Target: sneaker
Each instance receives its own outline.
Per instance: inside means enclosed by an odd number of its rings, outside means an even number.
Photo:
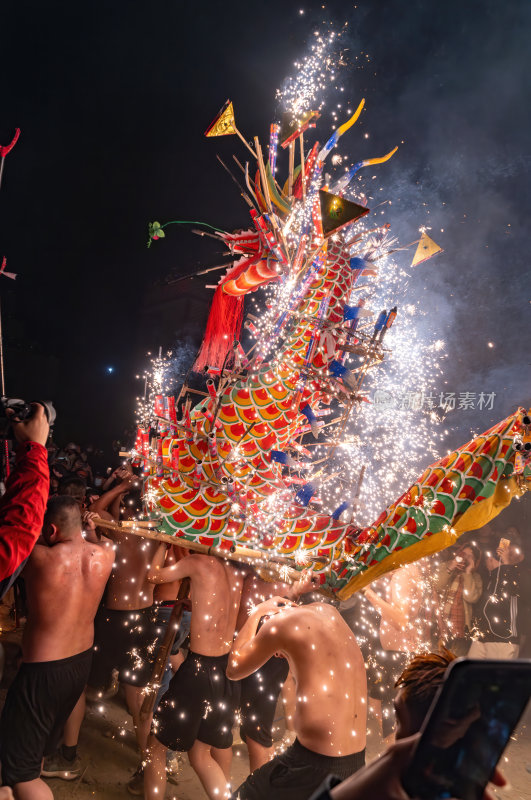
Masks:
[[[59,753],[45,758],[41,772],[41,777],[52,778],[58,778],[68,781],[73,780],[79,777],[81,773],[81,762],[77,756],[72,762],[66,759]]]
[[[144,777],[143,766],[139,764],[139,766],[129,781],[127,785],[127,789],[130,794],[136,796],[144,797]]]

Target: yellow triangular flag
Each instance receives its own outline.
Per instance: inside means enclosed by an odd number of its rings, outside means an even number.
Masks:
[[[222,108],[205,132],[205,136],[211,137],[235,134],[237,133],[235,123],[235,119],[232,101],[227,100]]]
[[[421,239],[420,239],[413,259],[410,266],[415,266],[427,260],[437,254],[443,252],[443,248],[437,245],[426,233],[422,233]]]

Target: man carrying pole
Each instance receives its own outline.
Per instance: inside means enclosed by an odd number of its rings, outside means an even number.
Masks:
[[[164,567],[163,547],[154,558],[147,577],[155,584],[190,578],[192,609],[190,637],[190,649],[186,659],[172,679],[168,691],[155,711],[152,732],[148,740],[148,757],[144,772],[145,799],[160,800],[166,789],[166,749],[188,752],[190,762],[211,800],[219,800],[230,795],[230,767],[232,756],[232,730],[234,715],[239,703],[239,684],[226,678],[226,669],[235,631],[243,583],[243,572],[238,566],[209,555],[191,554],[171,566]]]

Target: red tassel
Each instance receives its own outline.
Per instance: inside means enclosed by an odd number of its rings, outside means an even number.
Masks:
[[[243,318],[243,297],[236,297],[225,293],[221,284],[216,289],[210,311],[203,341],[199,352],[193,367],[194,371],[200,371],[207,366],[221,368],[227,353],[233,345],[235,339],[239,339]]]
[[[260,260],[260,256],[256,255],[249,258],[242,258],[228,271],[216,289],[212,303],[202,344],[193,367],[194,371],[199,372],[206,367],[221,368],[228,352],[232,347],[235,340],[239,339],[243,320],[243,309],[244,305],[243,296],[236,296],[226,293],[222,287],[228,282],[236,279],[251,266]]]

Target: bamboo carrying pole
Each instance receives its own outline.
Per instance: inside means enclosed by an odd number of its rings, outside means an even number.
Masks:
[[[140,719],[142,722],[152,715],[157,696],[166,666],[183,613],[184,602],[188,595],[190,587],[190,582],[189,578],[184,578],[181,582],[178,593],[176,602],[172,610],[166,631],[164,637],[158,650],[149,683],[142,704],[140,712]]]
[[[300,579],[300,571],[264,558],[264,554],[255,550],[238,545],[233,545],[230,549],[207,545],[166,534],[156,530],[157,521],[129,521],[125,523],[120,523],[95,517],[94,522],[96,526],[108,530],[123,533],[130,533],[134,535],[172,544],[200,553],[255,566],[267,581],[266,575],[271,579],[278,579],[286,583],[292,583]]]

